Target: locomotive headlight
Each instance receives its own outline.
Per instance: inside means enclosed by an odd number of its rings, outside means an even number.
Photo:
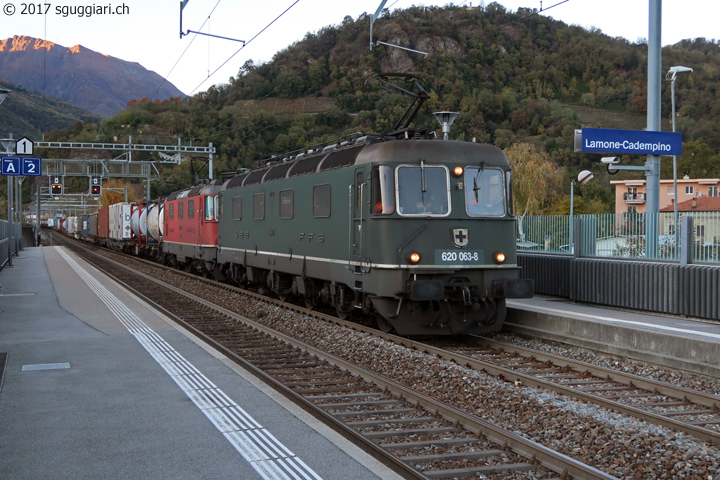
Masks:
[[[412,264],[416,264],[420,262],[421,258],[420,254],[416,252],[414,252],[410,254],[408,258],[410,263]]]
[[[504,263],[506,259],[506,255],[503,252],[499,251],[493,254],[493,259],[495,263],[500,264]]]
[[[463,167],[459,166],[455,166],[453,170],[453,174],[455,177],[459,177],[462,176],[463,172]]]

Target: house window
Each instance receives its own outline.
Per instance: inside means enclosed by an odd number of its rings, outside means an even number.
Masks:
[[[630,214],[637,214],[637,206],[633,205],[629,205],[627,208],[627,213]]]
[[[232,197],[232,204],[231,208],[232,212],[232,220],[242,220],[242,197]]]
[[[707,195],[710,197],[717,197],[719,196],[718,191],[718,186],[716,185],[714,186],[708,186],[708,190]]]
[[[194,200],[189,200],[188,203],[188,218],[194,218]]]
[[[291,188],[290,190],[280,190],[280,204],[279,206],[280,210],[280,219],[292,219],[294,214],[294,192]]]
[[[685,189],[685,194],[690,194],[690,195],[694,193],[694,186],[686,186]]]
[[[313,214],[315,218],[329,218],[331,213],[331,186],[328,184],[315,186],[313,189]]]
[[[264,199],[264,193],[254,194],[253,201],[253,216],[255,220],[260,220],[264,219],[265,210]]]
[[[696,228],[696,237],[699,238],[703,238],[705,234],[705,229],[704,225],[697,225]]]

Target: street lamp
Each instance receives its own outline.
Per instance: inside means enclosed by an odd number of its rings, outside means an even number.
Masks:
[[[666,79],[671,82],[671,93],[672,115],[672,132],[676,131],[675,98],[675,80],[678,73],[694,72],[692,68],[684,66],[672,66],[666,75]],[[675,241],[675,248],[677,249],[679,242],[678,219],[678,203],[677,180],[677,156],[673,154],[673,176],[674,202],[674,219]]]
[[[592,173],[587,170],[582,170],[578,175],[577,183],[574,179],[571,182],[571,193],[570,210],[569,241],[569,245],[570,253],[574,253],[574,247],[573,240],[574,242],[573,233],[574,227],[573,223],[574,213],[574,187],[576,183],[579,185],[583,185],[590,181],[594,177]]]

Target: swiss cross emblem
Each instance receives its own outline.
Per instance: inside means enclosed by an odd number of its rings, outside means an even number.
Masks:
[[[452,236],[453,244],[458,247],[462,248],[467,246],[469,240],[468,229],[466,228],[454,228],[452,231]]]

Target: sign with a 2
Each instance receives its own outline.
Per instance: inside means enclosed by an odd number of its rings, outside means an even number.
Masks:
[[[35,157],[1,157],[1,174],[9,176],[40,176],[42,172],[42,162],[41,158]]]

